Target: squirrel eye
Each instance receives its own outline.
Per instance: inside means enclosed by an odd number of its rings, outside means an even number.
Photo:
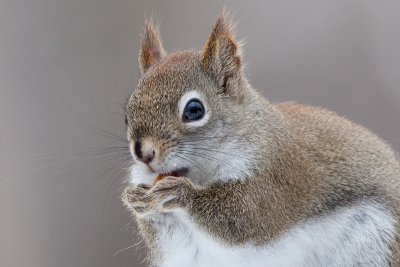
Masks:
[[[186,105],[183,112],[182,116],[182,120],[185,122],[190,122],[199,120],[203,118],[205,113],[204,107],[200,100],[196,99],[191,99]]]

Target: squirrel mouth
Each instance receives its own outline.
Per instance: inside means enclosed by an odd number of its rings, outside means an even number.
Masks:
[[[185,176],[188,172],[189,171],[188,168],[179,168],[181,169],[177,169],[170,172],[164,173],[160,173],[161,176],[171,176],[180,177]]]

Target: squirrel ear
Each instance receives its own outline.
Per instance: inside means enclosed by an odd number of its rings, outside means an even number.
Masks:
[[[139,56],[139,61],[140,67],[142,74],[146,72],[150,67],[160,61],[166,54],[161,41],[158,27],[154,24],[152,20],[145,20],[145,25],[144,32],[142,37],[141,46],[141,50]]]
[[[242,81],[243,81],[242,72],[241,43],[237,41],[234,35],[234,27],[229,12],[224,9],[219,16],[215,24],[212,32],[205,46],[202,51],[201,60],[203,65],[208,73],[215,78],[222,91],[228,95],[240,100],[242,99],[243,95]]]

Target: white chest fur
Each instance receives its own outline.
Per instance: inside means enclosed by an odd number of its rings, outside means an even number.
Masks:
[[[295,267],[305,266],[309,267],[318,266],[388,266],[388,260],[390,253],[388,246],[394,234],[394,221],[390,213],[378,204],[369,202],[365,202],[355,206],[342,209],[331,215],[312,220],[297,226],[291,230],[274,243],[263,246],[254,246],[250,244],[239,247],[231,247],[216,239],[198,227],[183,211],[179,211],[159,221],[159,239],[162,256],[161,267],[210,267],[214,266],[223,267],[227,266],[234,267]]]

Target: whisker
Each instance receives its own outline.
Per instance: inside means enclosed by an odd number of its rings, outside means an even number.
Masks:
[[[207,172],[195,162],[188,157],[187,155],[179,154],[178,156],[178,154],[175,156],[185,161],[199,169],[206,177],[208,176],[208,172]]]
[[[119,136],[113,133],[111,133],[105,130],[99,129],[95,127],[92,127],[92,129],[87,129],[87,131],[98,135],[104,137],[114,140],[115,141],[117,141],[128,144],[130,142],[125,138]]]
[[[124,166],[121,166],[120,170],[116,173],[115,177],[113,178],[111,183],[108,188],[104,202],[103,209],[103,214],[105,210],[105,206],[108,200],[109,196],[109,194],[113,186],[120,176],[125,173],[125,171],[124,169],[128,166],[126,165],[130,165],[130,163],[125,162]]]
[[[139,245],[144,241],[142,240],[140,240],[140,241],[132,245],[119,250],[113,254],[112,258],[113,258],[119,254],[120,253],[127,250],[135,247]]]
[[[207,160],[216,162],[222,165],[223,164],[230,166],[233,169],[235,169],[241,172],[241,170],[235,166],[233,165],[229,162],[220,160],[220,159],[213,157],[207,154],[197,153],[199,152],[193,152],[195,153],[184,151],[186,152],[180,152],[187,155],[189,155],[196,156]]]
[[[200,146],[196,145],[197,146],[186,144],[188,145],[182,145],[178,147],[183,148],[188,148],[194,150],[200,150],[208,152],[213,152],[217,154],[222,154],[230,156],[233,155],[240,158],[245,159],[247,158],[242,154],[239,154],[232,151],[229,151],[229,152],[221,150],[208,147],[204,146]],[[240,149],[241,147],[239,146],[236,148]]]
[[[93,176],[84,187],[81,191],[80,196],[81,199],[87,191],[95,182],[104,177],[109,173],[115,168],[117,168],[120,163],[125,161],[126,163],[126,159],[124,158],[114,159],[116,158],[103,158],[102,161],[101,161],[95,164],[97,165],[101,164],[102,165],[112,160],[111,167],[109,167],[99,176]]]

